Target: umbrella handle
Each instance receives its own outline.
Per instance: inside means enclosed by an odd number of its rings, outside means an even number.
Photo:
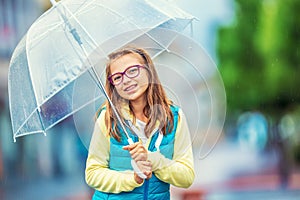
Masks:
[[[140,178],[145,179],[148,177],[143,173],[142,173],[138,167],[136,162],[132,159],[131,162],[131,164],[135,172]]]
[[[129,137],[127,140],[129,144],[130,145],[135,143],[133,141],[132,138]]]
[[[138,167],[136,162],[133,160],[131,160],[131,165],[133,168],[135,172],[140,178],[145,179],[147,178],[145,174],[141,172],[141,171]],[[127,140],[130,145],[134,143],[132,139],[133,138],[128,138]]]

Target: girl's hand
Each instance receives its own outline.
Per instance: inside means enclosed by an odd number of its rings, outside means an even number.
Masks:
[[[137,165],[142,173],[143,173],[148,177],[145,179],[150,179],[152,176],[152,165],[150,161],[139,161],[138,160]],[[143,181],[143,179],[139,177],[136,173],[134,173],[134,177],[136,182],[139,184],[141,184]]]
[[[128,150],[131,155],[132,159],[136,160],[135,161],[135,162],[142,161],[147,161],[148,157],[148,152],[146,148],[139,142],[136,142],[136,143],[129,145],[123,147],[124,150]]]
[[[148,158],[148,152],[146,148],[139,142],[136,142],[136,143],[129,145],[123,147],[124,150],[128,150],[131,155],[132,158],[136,163],[141,172],[147,176],[147,179],[151,178],[152,174],[152,166],[151,162],[147,160]],[[134,177],[137,183],[141,184],[143,181],[143,179],[139,177],[136,173],[134,173]]]

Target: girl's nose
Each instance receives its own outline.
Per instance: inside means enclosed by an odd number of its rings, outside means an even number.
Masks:
[[[123,84],[125,84],[125,85],[129,83],[132,79],[127,77],[124,73],[123,80]]]

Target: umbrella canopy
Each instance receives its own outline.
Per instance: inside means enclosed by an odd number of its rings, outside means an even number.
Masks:
[[[178,33],[184,31],[194,18],[168,2],[161,0],[125,0],[119,1],[113,0],[109,1],[103,0],[63,0],[57,3],[52,0],[54,6],[34,22],[15,50],[11,59],[8,78],[9,102],[14,139],[24,135],[36,133],[44,133],[53,126],[82,108],[90,102],[98,98],[73,102],[73,88],[75,83],[79,78],[83,78],[94,64],[99,64],[103,72],[104,61],[109,53],[125,45],[133,43],[140,44],[140,42],[147,46],[147,42],[156,45],[158,50],[153,51],[151,55],[156,56],[167,49]],[[173,30],[172,34],[167,37],[160,36],[160,30]]]

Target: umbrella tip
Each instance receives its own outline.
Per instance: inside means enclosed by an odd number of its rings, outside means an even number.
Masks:
[[[56,0],[50,0],[50,1],[53,6],[56,5],[57,1],[56,3]]]

